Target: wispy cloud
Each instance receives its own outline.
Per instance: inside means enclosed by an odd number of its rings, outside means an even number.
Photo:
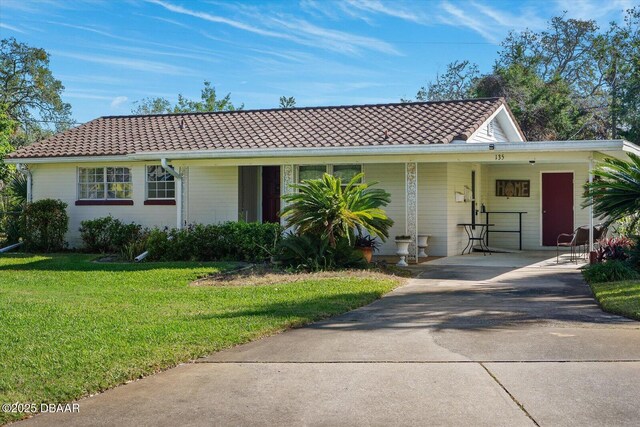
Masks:
[[[160,62],[103,55],[87,54],[56,51],[52,51],[55,55],[83,61],[106,65],[138,71],[161,74],[176,75],[193,75],[192,71],[186,68]]]
[[[237,12],[254,19],[262,25],[256,25],[208,13],[190,9],[160,0],[146,0],[149,2],[160,6],[172,12],[190,16],[210,22],[227,25],[237,29],[268,37],[286,40],[302,45],[326,49],[342,53],[357,54],[365,50],[371,50],[396,55],[400,54],[392,45],[382,40],[371,37],[362,36],[337,30],[321,27],[303,19],[288,15],[276,15],[265,13],[253,8],[238,5]]]
[[[539,29],[544,28],[545,22],[541,17],[531,10],[520,10],[515,13],[511,13],[499,10],[491,7],[486,4],[482,4],[475,2],[466,2],[464,9],[447,1],[440,3],[440,8],[442,12],[438,16],[438,20],[444,24],[457,27],[464,27],[477,33],[486,40],[492,43],[498,43],[510,30]]]
[[[0,23],[0,28],[2,28],[16,32],[24,34],[26,34],[26,32],[18,28],[4,23]]]
[[[110,104],[112,108],[117,108],[123,105],[128,101],[128,97],[124,96],[117,96],[112,100],[111,104]]]
[[[364,12],[380,14],[404,20],[422,24],[426,23],[426,18],[420,11],[415,8],[412,10],[404,7],[400,4],[396,2],[387,4],[379,0],[346,0],[346,2],[340,3],[344,6],[349,6]]]
[[[556,8],[559,13],[566,11],[569,17],[577,19],[590,20],[594,20],[598,21],[602,24],[612,18],[617,18],[625,11],[637,5],[637,1],[631,0],[610,0],[606,1],[578,0],[556,0]]]

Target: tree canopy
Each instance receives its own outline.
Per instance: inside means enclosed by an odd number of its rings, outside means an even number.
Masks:
[[[279,108],[284,108],[282,109],[289,108],[294,108],[296,105],[296,101],[295,97],[291,96],[292,97],[281,96],[279,99]]]
[[[0,93],[0,102],[8,118],[18,123],[22,131],[27,132],[35,128],[39,129],[44,124],[48,124],[57,130],[68,128],[71,123],[71,105],[63,102],[61,97],[64,87],[60,80],[55,79],[49,67],[49,55],[44,49],[32,47],[18,41],[14,38],[0,40],[0,85],[2,89]]]
[[[546,30],[538,32],[529,31],[511,32],[502,43],[498,59],[489,73],[480,73],[478,67],[468,61],[456,61],[448,65],[446,71],[417,92],[415,99],[425,101],[504,96],[528,139],[600,139],[624,137],[635,142],[640,142],[640,37],[639,33],[640,7],[627,10],[623,24],[612,23],[602,31],[593,20],[568,19],[564,15],[551,19]]]
[[[218,98],[216,91],[209,81],[204,81],[204,86],[201,92],[200,100],[192,100],[187,98],[181,94],[178,95],[178,102],[173,106],[170,101],[165,98],[160,97],[150,98],[149,97],[133,102],[136,106],[132,109],[132,113],[137,114],[187,113],[196,112],[205,112],[228,111],[240,110],[244,108],[244,103],[237,107],[232,103],[230,92],[222,98]]]

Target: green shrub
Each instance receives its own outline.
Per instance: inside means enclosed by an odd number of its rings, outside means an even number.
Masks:
[[[592,283],[613,282],[627,280],[633,280],[640,279],[640,274],[630,266],[627,262],[615,260],[617,261],[609,261],[586,266],[583,270],[583,276],[587,282]]]
[[[144,241],[146,237],[145,231],[141,225],[134,223],[126,224],[110,216],[82,221],[79,229],[85,250],[89,252],[110,253],[117,253],[122,251],[125,246],[144,247]]]
[[[147,240],[148,260],[174,261],[244,261],[251,262],[267,260],[272,254],[274,248],[282,233],[282,227],[278,224],[264,223],[225,222],[227,223],[206,225],[200,224],[193,224],[181,229],[155,229],[150,232]]]
[[[36,251],[49,252],[63,249],[65,243],[64,237],[68,229],[68,216],[66,210],[67,204],[59,200],[49,199],[45,199],[26,204],[20,218],[20,233],[23,238],[25,249],[31,251]]]
[[[349,242],[347,238],[342,238],[336,241],[336,247],[331,247],[329,237],[320,238],[308,235],[301,235],[289,234],[280,242],[276,256],[277,260],[281,262],[284,267],[291,268],[295,270],[314,271],[323,271],[350,268],[364,268],[368,265],[361,252],[355,249]]]

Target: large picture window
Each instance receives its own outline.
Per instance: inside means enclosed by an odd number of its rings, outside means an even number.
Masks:
[[[356,175],[362,172],[362,165],[354,164],[348,164],[346,165],[302,165],[298,167],[298,181],[300,182],[311,179],[320,179],[324,173],[329,173],[342,180],[343,185],[347,185],[350,180]]]
[[[99,168],[79,168],[78,173],[78,199],[83,200],[127,200],[132,198],[132,186],[130,168],[124,167],[101,167]]]
[[[152,166],[147,166],[146,171],[146,189],[147,193],[146,195],[147,199],[158,200],[173,200],[175,197],[175,178],[160,166],[158,165],[154,165]]]

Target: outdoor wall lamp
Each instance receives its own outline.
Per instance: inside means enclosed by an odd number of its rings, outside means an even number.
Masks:
[[[533,166],[536,162],[535,160],[529,160],[529,164]]]
[[[493,150],[495,149],[495,145],[493,144],[489,144],[489,150]]]

